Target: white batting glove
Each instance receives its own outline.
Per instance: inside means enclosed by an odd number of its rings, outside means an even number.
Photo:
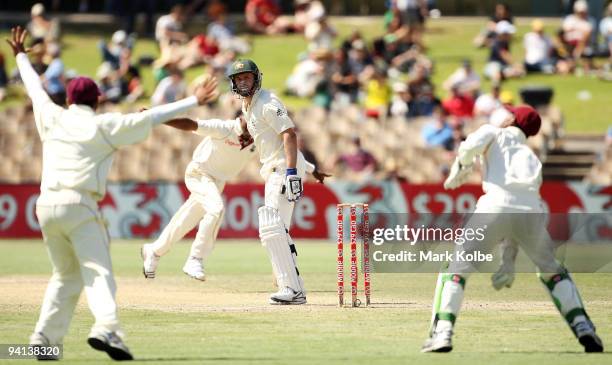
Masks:
[[[299,200],[303,193],[303,187],[301,179],[297,174],[297,170],[298,169],[294,168],[287,169],[285,183],[284,188],[284,192],[288,201],[293,202]]]
[[[455,189],[464,184],[467,180],[468,175],[472,172],[472,165],[468,165],[466,166],[461,164],[458,159],[455,159],[450,171],[449,175],[444,183],[444,189],[449,190]]]

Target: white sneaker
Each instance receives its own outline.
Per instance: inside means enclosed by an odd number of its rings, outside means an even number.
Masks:
[[[153,250],[151,243],[142,245],[141,254],[143,261],[143,273],[145,278],[150,279],[155,279],[155,272],[159,262],[160,256],[156,255]]]
[[[296,291],[289,287],[284,287],[277,292],[271,295],[269,303],[273,305],[298,305],[306,303],[306,297],[304,292],[300,291],[296,292]]]
[[[590,320],[585,320],[578,323],[572,327],[573,330],[580,343],[584,348],[586,353],[599,352],[603,352],[603,344],[601,340],[598,336],[595,331],[595,327]]]
[[[36,332],[38,333],[33,333],[30,337],[30,344],[34,347],[38,347],[38,346],[42,347],[51,346],[50,342],[46,336],[42,333],[40,332]],[[59,356],[50,354],[48,355],[38,355],[36,356],[37,360],[59,360]]]
[[[449,329],[436,332],[428,339],[426,341],[421,348],[421,352],[425,353],[428,352],[448,352],[452,351],[452,330]]]
[[[122,361],[129,360],[133,360],[133,357],[128,348],[123,342],[120,336],[115,332],[99,332],[97,333],[90,333],[87,342],[93,348],[97,350],[106,352],[113,360]]]
[[[205,281],[205,275],[203,267],[202,259],[192,256],[190,256],[183,267],[183,272],[189,276],[197,280]]]

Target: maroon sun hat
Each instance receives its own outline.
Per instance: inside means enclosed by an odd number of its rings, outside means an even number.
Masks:
[[[515,117],[515,122],[518,128],[522,130],[527,137],[534,136],[539,132],[541,125],[541,118],[537,111],[531,107],[523,105],[525,106],[511,107],[506,107]]]
[[[70,81],[67,87],[67,96],[71,104],[83,104],[92,106],[97,102],[100,92],[96,83],[92,79],[85,77],[77,77]]]

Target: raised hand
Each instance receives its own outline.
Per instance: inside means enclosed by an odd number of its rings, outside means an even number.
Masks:
[[[201,105],[207,104],[215,100],[219,95],[217,88],[218,84],[217,79],[213,76],[208,77],[201,83],[196,87],[194,94],[198,100],[198,104]]]
[[[23,29],[19,26],[11,29],[11,39],[5,39],[12,49],[15,57],[20,53],[28,53],[30,50],[30,48],[25,48],[24,44],[28,34],[27,30]]]

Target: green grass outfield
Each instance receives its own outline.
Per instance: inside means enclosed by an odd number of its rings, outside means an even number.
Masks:
[[[581,132],[604,133],[610,124],[612,89],[611,84],[599,80],[594,77],[554,76],[543,75],[508,81],[503,87],[515,93],[515,100],[519,100],[517,90],[527,85],[542,85],[554,87],[555,93],[554,103],[560,107],[566,117],[567,130],[571,132]],[[473,60],[475,69],[481,74],[488,54],[486,49],[476,50],[472,45],[472,40],[486,22],[486,18],[443,18],[438,20],[431,20],[428,24],[429,29],[425,41],[429,49],[428,53],[435,62],[434,82],[438,89],[437,94],[443,97],[445,93],[440,86],[443,80],[447,77],[459,66],[462,59],[469,58]],[[306,41],[299,35],[275,36],[253,36],[253,54],[247,55],[257,61],[264,74],[264,87],[283,92],[285,80],[296,63],[299,54],[306,49]],[[69,33],[64,36],[65,49],[62,57],[67,69],[72,68],[85,75],[94,76],[100,61],[97,43],[100,38],[110,39],[110,34],[89,30],[77,34]],[[381,18],[371,18],[332,18],[332,22],[337,28],[340,35],[338,41],[357,28],[369,39],[381,35],[383,31]],[[522,37],[529,29],[529,19],[517,19],[518,30],[513,47],[513,54],[517,62],[523,57]],[[158,55],[155,43],[150,40],[140,40],[135,47],[135,59],[142,55]],[[299,108],[309,105],[310,100],[291,97],[282,97],[291,108]],[[150,68],[143,68],[142,75],[149,96],[153,91],[153,80]],[[14,60],[7,44],[2,40],[0,47],[7,60],[7,70],[14,68]],[[546,30],[551,36],[560,25],[560,19],[546,19]],[[19,97],[13,97],[0,104],[0,108],[21,103],[23,99]],[[187,78],[191,80],[203,71],[201,67],[192,69],[187,72]],[[577,96],[580,91],[588,91],[592,97],[588,100],[579,100]],[[205,24],[193,24],[193,31],[205,30]],[[0,30],[0,39],[6,38],[9,33]],[[491,88],[486,81],[482,90],[487,91]]]
[[[349,364],[535,364],[600,364],[612,362],[611,353],[585,355],[534,275],[520,273],[512,289],[497,292],[489,285],[489,275],[475,275],[468,282],[464,308],[456,326],[455,351],[449,354],[420,354],[419,349],[428,331],[431,301],[436,278],[435,274],[373,274],[372,306],[368,308],[338,308],[336,304],[335,245],[321,241],[298,241],[300,268],[309,291],[307,305],[291,307],[267,305],[268,294],[273,291],[270,266],[264,249],[256,241],[220,241],[209,260],[207,282],[197,282],[181,273],[182,263],[188,252],[189,244],[179,243],[161,262],[156,280],[145,280],[142,276],[138,241],[115,241],[111,248],[117,278],[120,315],[129,345],[137,359],[163,364],[252,364]],[[0,343],[24,343],[33,329],[50,269],[44,246],[39,240],[2,240],[0,246]],[[603,341],[608,344],[612,338],[612,274],[576,274],[575,279]],[[65,341],[64,362],[90,364],[107,362],[107,355],[89,349],[84,340],[93,321],[83,297]],[[4,360],[0,363],[18,363]]]

